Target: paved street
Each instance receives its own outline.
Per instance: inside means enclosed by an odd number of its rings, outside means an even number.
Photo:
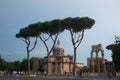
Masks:
[[[120,80],[120,79],[116,79],[112,78],[111,79],[105,78],[100,77],[102,78],[81,78],[75,77],[77,78],[69,77],[50,77],[52,76],[47,77],[33,76],[30,77],[26,76],[0,76],[0,80]]]

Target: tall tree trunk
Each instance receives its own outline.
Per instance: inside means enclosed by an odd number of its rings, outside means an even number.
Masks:
[[[76,60],[76,48],[74,48],[74,57],[73,68],[73,76],[75,76],[75,72]]]
[[[28,75],[30,75],[30,63],[29,54],[29,50],[27,48],[27,55],[28,67]]]
[[[27,47],[27,54],[28,66],[28,75],[30,75],[30,52],[34,50],[36,46],[38,37],[36,37],[36,39],[32,48],[30,49],[29,50],[30,46],[31,43],[29,37],[28,40],[25,41],[25,42],[27,45],[26,49]]]
[[[47,75],[49,75],[50,74],[49,69],[49,58],[50,54],[52,51],[54,47],[58,37],[59,33],[55,34],[57,35],[53,35],[56,37],[52,38],[54,37],[50,35],[48,35],[48,38],[45,38],[44,35],[38,37],[40,38],[40,39],[44,44],[46,48],[47,52]],[[49,48],[47,42],[49,39],[50,38],[53,42],[53,44],[51,48]]]
[[[84,29],[83,31],[78,33],[78,35],[75,34],[72,30],[73,29],[68,30],[70,31],[72,43],[74,51],[74,55],[73,68],[73,76],[75,76],[75,72],[76,60],[76,51],[82,40],[84,35]],[[77,38],[76,39],[76,37],[77,37]]]
[[[48,47],[46,47],[47,51],[47,75],[49,75],[49,51]]]
[[[47,55],[47,75],[49,75],[49,55]]]
[[[46,45],[47,55],[47,75],[49,75],[49,49],[47,45],[48,44],[44,44]]]

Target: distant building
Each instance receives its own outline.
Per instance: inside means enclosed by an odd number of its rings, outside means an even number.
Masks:
[[[97,58],[92,58],[92,60],[90,56],[88,59],[87,57],[87,63],[89,71],[90,72],[97,72],[97,67],[98,63],[99,63],[99,67],[100,72],[105,72],[105,69],[103,67],[103,58],[102,57],[98,57],[98,61],[100,62],[98,62],[97,63]],[[107,62],[107,59],[104,59],[105,63]],[[92,61],[93,59],[93,63]],[[95,67],[92,67],[93,66]],[[93,68],[94,68],[94,69],[93,70]]]
[[[64,49],[61,45],[59,40],[58,40],[56,45],[55,46],[53,50],[53,54],[49,56],[49,70],[48,69],[49,74],[48,72],[49,75],[54,74],[64,74],[65,72],[68,73],[72,73],[73,71],[73,56],[69,55],[64,55]],[[44,58],[32,57],[31,59],[33,62],[33,70],[31,71],[36,72],[38,72],[40,67],[39,63],[40,59],[43,59],[44,64],[43,65],[43,70],[47,72],[47,58],[48,58],[46,55]],[[84,64],[82,63],[76,63],[75,71],[77,72],[78,71],[84,67]]]
[[[38,72],[40,68],[39,61],[40,63],[40,60],[44,59],[42,58],[36,57],[32,57],[31,59],[33,62],[33,70],[32,71],[34,72]]]
[[[75,72],[77,72],[83,69],[84,68],[84,64],[82,63],[76,63]]]
[[[49,67],[48,74],[65,74],[63,73],[67,72],[69,73],[73,71],[73,56],[69,55],[65,56],[67,55],[64,55],[64,49],[61,45],[59,41],[59,39],[56,45],[53,50],[53,55],[50,55],[49,58]],[[47,71],[47,57],[48,59],[47,55],[45,58],[44,56],[44,70]]]
[[[81,69],[82,68],[84,67],[84,63],[76,63],[76,67]]]
[[[104,58],[104,51],[102,47],[102,44],[98,44],[96,45],[92,45],[91,48],[91,54],[90,52],[91,56],[92,57],[87,58],[87,63],[89,71],[90,72],[95,72],[99,73],[100,72],[106,72],[106,64],[105,64],[107,60]],[[101,57],[99,57],[99,52],[101,52]],[[94,54],[95,52],[95,58],[94,56],[93,52]]]

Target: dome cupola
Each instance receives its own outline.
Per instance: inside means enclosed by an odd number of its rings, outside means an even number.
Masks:
[[[55,46],[53,50],[53,55],[59,56],[63,56],[64,54],[64,49],[60,43],[60,41],[58,40],[56,45]]]

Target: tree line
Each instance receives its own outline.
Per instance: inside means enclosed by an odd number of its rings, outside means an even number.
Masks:
[[[35,23],[31,24],[26,27],[20,29],[18,33],[16,34],[16,38],[19,38],[26,43],[27,58],[28,62],[28,74],[30,74],[30,61],[29,56],[30,52],[34,50],[38,41],[39,38],[41,42],[42,41],[46,49],[48,59],[47,57],[47,73],[49,76],[49,56],[51,53],[54,47],[60,33],[65,32],[63,31],[68,30],[70,33],[71,37],[72,38],[67,40],[71,40],[73,47],[74,58],[73,63],[73,76],[75,75],[75,71],[76,57],[77,49],[82,41],[84,36],[85,30],[92,28],[92,27],[95,23],[95,20],[88,17],[77,17],[73,18],[71,17],[67,17],[69,18],[61,19],[55,19],[50,21],[40,22]],[[35,45],[31,46],[31,37],[32,39],[34,38],[35,40],[33,44]],[[51,46],[49,46],[49,42],[47,41],[51,41]]]
[[[8,73],[12,73],[14,71],[19,72],[24,71],[26,75],[27,69],[28,71],[27,66],[28,66],[27,59],[23,59],[22,61],[12,61],[14,62],[10,61],[12,62],[8,61],[7,61],[0,56],[0,71],[7,71]],[[43,61],[41,58],[39,61],[39,70],[37,71],[42,72],[43,70]],[[31,59],[30,62],[31,66],[30,64],[30,70],[33,70],[33,62]]]

